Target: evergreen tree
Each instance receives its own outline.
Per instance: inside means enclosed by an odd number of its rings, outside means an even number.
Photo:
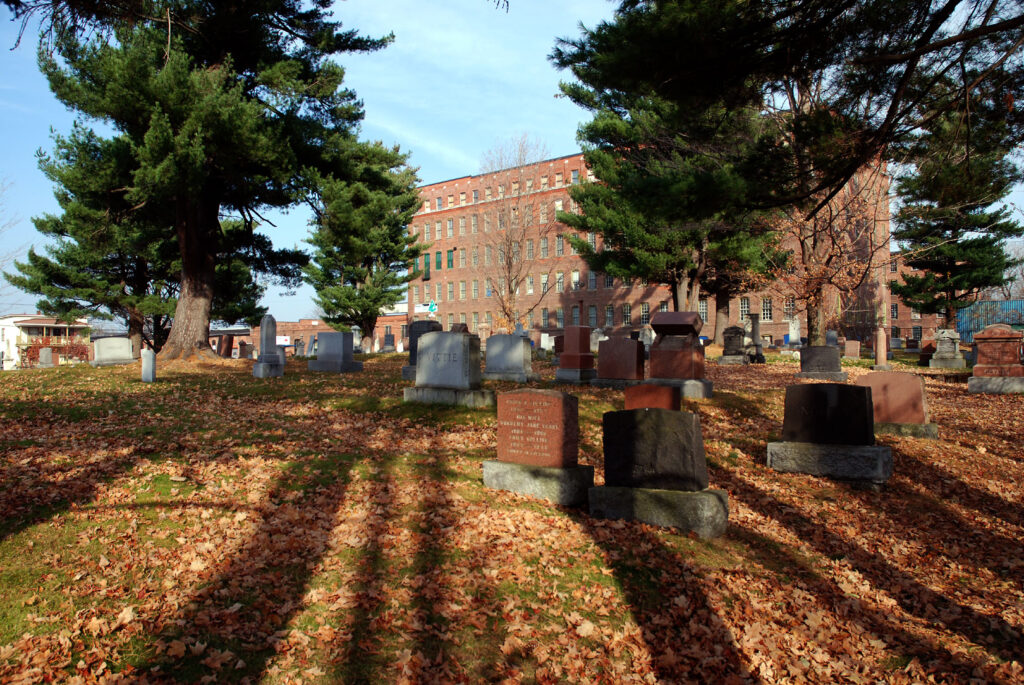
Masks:
[[[1020,118],[1012,112],[1012,103],[994,95],[990,89],[975,89],[970,114],[952,113],[934,118],[907,148],[914,170],[899,180],[896,191],[902,202],[893,234],[905,253],[905,263],[921,272],[904,276],[904,283],[891,284],[892,292],[917,312],[942,314],[945,328],[956,328],[957,311],[973,302],[983,290],[1003,285],[1018,262],[1008,254],[1004,240],[1024,236],[1024,226],[1010,218],[1010,210],[999,204],[1024,176],[1010,157],[1021,139]]]
[[[407,294],[406,283],[419,276],[414,264],[422,250],[414,235],[409,232],[408,225],[420,202],[415,171],[406,166],[407,156],[379,144],[364,147],[362,158],[349,161],[353,167],[348,182],[324,182],[316,206],[315,230],[308,241],[314,248],[311,262],[304,270],[305,278],[316,290],[316,301],[328,323],[337,328],[357,326],[367,335],[371,333],[382,310],[402,300]]]

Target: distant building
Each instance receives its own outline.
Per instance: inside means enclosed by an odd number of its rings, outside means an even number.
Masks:
[[[937,314],[923,314],[913,309],[904,302],[893,295],[889,306],[890,310],[889,317],[892,328],[891,337],[907,340],[934,340],[936,332],[941,324],[941,317]],[[902,282],[907,274],[915,274],[918,270],[907,265],[899,252],[894,252],[890,254],[889,270],[889,283]]]
[[[0,351],[2,355],[2,370],[8,370],[25,367],[25,351],[34,343],[45,339],[54,349],[56,361],[61,359],[60,348],[71,343],[89,343],[88,331],[89,327],[87,320],[83,318],[77,319],[72,323],[63,322],[51,317],[45,317],[37,314],[12,314],[0,316]]]

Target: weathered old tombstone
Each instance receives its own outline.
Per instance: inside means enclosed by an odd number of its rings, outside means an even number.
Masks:
[[[41,368],[53,368],[54,366],[52,348],[49,347],[39,348],[38,367]]]
[[[889,339],[889,346],[893,349],[904,349],[905,346],[902,338],[894,337]]]
[[[417,347],[419,338],[426,333],[443,330],[440,322],[428,319],[429,320],[416,320],[411,323],[408,330],[409,350],[408,363],[401,368],[402,379],[408,381],[415,381],[416,374],[417,352]],[[462,332],[468,333],[468,329]]]
[[[650,379],[653,383],[678,386],[684,398],[710,398],[713,392],[712,382],[705,378],[705,360],[704,349],[698,337],[703,322],[698,312],[658,312],[652,319],[652,327],[657,336],[650,350]]]
[[[841,370],[840,350],[835,345],[825,345],[823,346],[808,346],[800,349],[800,371],[794,375],[798,378],[805,378],[838,382],[845,382],[849,375]]]
[[[626,388],[624,394],[625,410],[652,408],[673,410],[678,411],[681,407],[681,397],[680,388],[675,386],[659,385],[651,383],[636,384]]]
[[[260,326],[260,338],[259,355],[253,367],[253,376],[259,378],[282,377],[284,373],[285,359],[276,342],[276,321],[272,315],[268,314],[262,318]]]
[[[638,333],[640,342],[644,345],[645,351],[645,356],[649,358],[650,350],[656,339],[656,334],[653,328],[648,324],[642,326]]]
[[[884,484],[892,475],[893,461],[890,447],[876,445],[874,436],[872,390],[868,387],[830,383],[790,385],[786,389],[782,441],[767,443],[767,466],[781,472],[803,473],[874,486]]]
[[[559,366],[555,377],[557,382],[576,384],[587,384],[597,375],[594,366],[594,355],[590,350],[590,328],[583,326],[569,326],[564,329],[563,343],[564,349],[559,356]]]
[[[464,333],[469,334],[470,332],[468,324],[464,323],[454,323],[451,327],[449,332],[460,333]]]
[[[892,358],[892,353],[889,349],[889,339],[886,331],[883,326],[879,326],[876,330],[874,342],[875,363],[871,368],[876,371],[890,371],[892,367],[888,364],[888,360]]]
[[[763,342],[760,330],[760,314],[748,313],[748,320],[750,325],[751,347],[747,352],[750,362],[757,364],[764,364],[766,360],[763,353]]]
[[[539,345],[541,349],[545,350],[550,352],[554,350],[554,338],[551,334],[544,332],[540,332],[540,341]]]
[[[801,327],[800,320],[795,316],[794,316],[788,320],[789,337],[789,341],[788,343],[791,348],[797,348],[801,346]]]
[[[483,378],[490,380],[504,380],[522,383],[539,380],[539,375],[532,370],[532,350],[529,339],[524,336],[513,334],[492,335],[487,341],[486,356],[486,362]]]
[[[920,366],[930,366],[931,359],[936,350],[936,345],[934,340],[921,340],[918,364]]]
[[[621,337],[613,337],[600,342],[597,363],[597,377],[591,380],[591,385],[599,387],[609,387],[624,388],[644,381],[644,347],[639,341]]]
[[[605,474],[605,486],[592,488],[589,494],[590,515],[599,518],[638,520],[652,525],[676,527],[685,531],[692,531],[705,538],[716,537],[724,533],[728,519],[728,497],[725,491],[708,489],[708,475],[699,417],[692,413],[666,409],[635,409],[605,413],[603,419]]]
[[[960,351],[960,335],[955,329],[938,329],[935,336],[935,350],[929,362],[930,368],[966,368],[966,361]]]
[[[253,351],[254,346],[250,344],[243,341],[239,343],[238,348],[238,358],[243,359],[252,359]]]
[[[938,439],[937,425],[929,422],[925,392],[925,382],[922,376],[911,373],[877,371],[858,377],[855,381],[856,385],[870,388],[873,408],[874,432],[914,437]]]
[[[317,335],[311,335],[308,342],[306,347],[305,356],[310,357],[314,356],[316,351],[316,347]],[[355,344],[354,336],[353,338],[353,344]]]
[[[829,346],[838,347],[838,331],[834,330],[826,330],[826,342],[825,344]]]
[[[599,353],[599,347],[601,342],[608,339],[608,337],[601,328],[596,328],[591,331],[590,338],[590,349],[592,353],[597,354]]]
[[[385,333],[383,342],[382,346],[380,350],[381,353],[393,353],[396,351],[394,334],[390,333]]]
[[[131,340],[127,338],[115,337],[97,339],[94,343],[94,360],[89,362],[92,367],[99,367],[126,364],[131,364],[135,362]]]
[[[723,355],[716,360],[719,365],[745,365],[749,363],[749,357],[746,355],[744,345],[744,328],[737,326],[731,326],[724,329],[723,334]]]
[[[977,346],[977,360],[973,370],[973,374],[968,380],[968,390],[972,393],[1006,394],[1017,393],[1024,393],[1024,349],[1022,349],[1022,333],[1005,324],[993,324],[973,336]]]
[[[552,390],[525,389],[498,394],[497,403],[498,438],[497,460],[484,461],[483,480],[486,487],[525,494],[568,506],[586,505],[589,489],[593,487],[594,467],[578,465],[578,399],[566,393]]]
[[[417,344],[416,386],[404,388],[404,402],[412,402],[480,407],[493,406],[495,402],[494,391],[481,389],[480,352],[480,339],[472,334],[434,331],[421,335]]]
[[[843,350],[843,359],[860,359],[861,353],[861,342],[857,340],[848,340],[844,343]]]
[[[156,381],[156,355],[154,351],[150,349],[142,349],[141,354],[142,367],[141,370],[141,381],[145,383],[151,383]]]
[[[363,370],[363,363],[354,360],[353,353],[353,337],[351,332],[320,332],[318,336],[317,358],[307,361],[307,367],[309,371],[320,371],[338,373],[358,372]]]

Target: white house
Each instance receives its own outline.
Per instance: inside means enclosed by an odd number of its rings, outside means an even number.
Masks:
[[[55,318],[42,316],[38,314],[12,314],[0,316],[0,353],[2,360],[2,370],[21,368],[25,350],[38,338],[48,337],[54,346],[60,346],[74,339],[82,339],[89,326],[85,318],[76,319],[74,323],[70,324],[56,320]]]

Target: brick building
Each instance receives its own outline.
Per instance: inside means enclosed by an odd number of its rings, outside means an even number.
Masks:
[[[457,178],[420,187],[423,204],[408,228],[426,248],[418,266],[423,275],[409,284],[410,320],[428,318],[428,303],[436,303],[436,317],[447,331],[456,323],[464,323],[481,336],[512,326],[516,318],[530,329],[551,332],[576,324],[602,328],[609,334],[622,335],[648,323],[653,313],[670,310],[672,297],[667,286],[636,280],[630,283],[591,271],[564,237],[570,228],[555,221],[556,211],[574,209],[567,188],[589,178],[581,153],[516,168]],[[729,326],[745,320],[750,313],[761,314],[762,334],[780,341],[790,333],[790,319],[802,315],[800,304],[782,284],[774,284],[761,291],[744,294],[731,300]],[[888,308],[888,290],[883,267],[879,266],[854,298],[843,299],[833,292],[831,321],[836,327],[849,328],[848,335],[870,339],[859,330],[873,330],[878,316]],[[888,178],[882,172],[872,208],[884,215],[872,224],[872,242],[888,256]],[[706,323],[703,334],[714,336],[715,301],[702,298],[698,309]],[[503,297],[505,280],[520,284],[515,293]],[[583,237],[599,249],[601,237],[591,234]],[[502,309],[515,314],[503,316]]]
[[[893,296],[889,305],[889,320],[892,328],[891,337],[896,338],[922,340],[934,340],[936,330],[941,327],[941,317],[936,314],[923,314],[914,310],[901,300]],[[888,279],[890,283],[898,281],[902,282],[905,275],[917,270],[906,265],[899,252],[892,252],[888,267]]]

